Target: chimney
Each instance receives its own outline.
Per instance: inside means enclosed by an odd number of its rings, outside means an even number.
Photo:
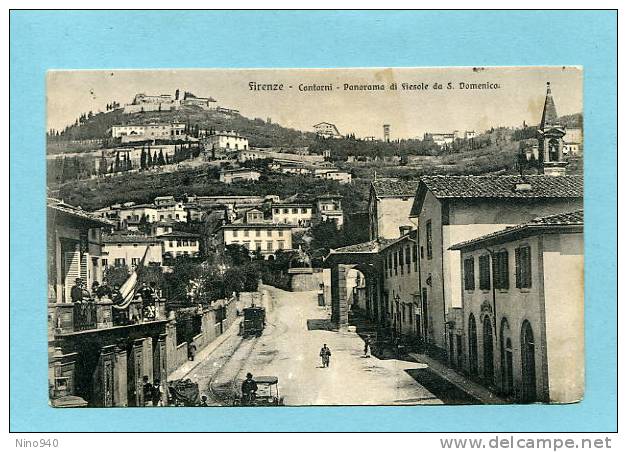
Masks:
[[[413,229],[412,226],[408,225],[403,225],[399,227],[400,235],[401,237],[406,235],[410,233],[412,230]]]

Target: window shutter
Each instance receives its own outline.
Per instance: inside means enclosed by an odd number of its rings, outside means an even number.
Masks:
[[[521,288],[521,249],[516,247],[515,252],[515,268],[516,284],[516,288]]]

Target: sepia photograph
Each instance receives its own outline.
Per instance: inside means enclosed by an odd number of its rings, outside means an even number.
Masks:
[[[47,267],[48,297],[48,390],[50,406],[57,408],[158,407],[237,407],[555,404],[577,403],[585,398],[584,305],[584,187],[583,68],[576,66],[515,67],[433,67],[313,69],[241,69],[49,70],[46,75]]]

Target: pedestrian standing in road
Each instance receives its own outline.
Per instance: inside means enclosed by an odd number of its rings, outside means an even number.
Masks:
[[[331,352],[329,348],[328,349],[327,344],[323,344],[323,346],[320,351],[320,356],[322,360],[322,367],[329,367],[330,361]]]
[[[366,357],[370,357],[371,351],[371,339],[370,335],[366,335],[364,341],[364,356]]]
[[[200,406],[203,407],[209,407],[208,400],[206,395],[202,395],[201,398]]]
[[[164,406],[164,392],[159,379],[155,379],[154,384],[152,390],[152,406]]]
[[[145,375],[142,379],[143,383],[142,389],[143,397],[143,406],[150,407],[148,406],[153,406],[153,385],[149,382],[149,378]]]
[[[193,339],[189,342],[188,347],[188,359],[192,361],[194,361],[197,349],[197,347],[194,340]]]

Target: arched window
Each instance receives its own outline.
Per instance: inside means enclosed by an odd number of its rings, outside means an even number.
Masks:
[[[559,141],[554,138],[549,140],[549,161],[551,162],[555,162],[559,161]]]
[[[521,354],[522,376],[522,390],[521,397],[522,401],[527,403],[537,401],[536,384],[535,346],[533,331],[530,322],[526,320],[522,323],[521,334]]]
[[[468,334],[469,348],[468,346],[469,354],[469,370],[471,375],[477,375],[478,367],[477,340],[477,336],[476,323],[474,315],[470,313],[469,320]]]

